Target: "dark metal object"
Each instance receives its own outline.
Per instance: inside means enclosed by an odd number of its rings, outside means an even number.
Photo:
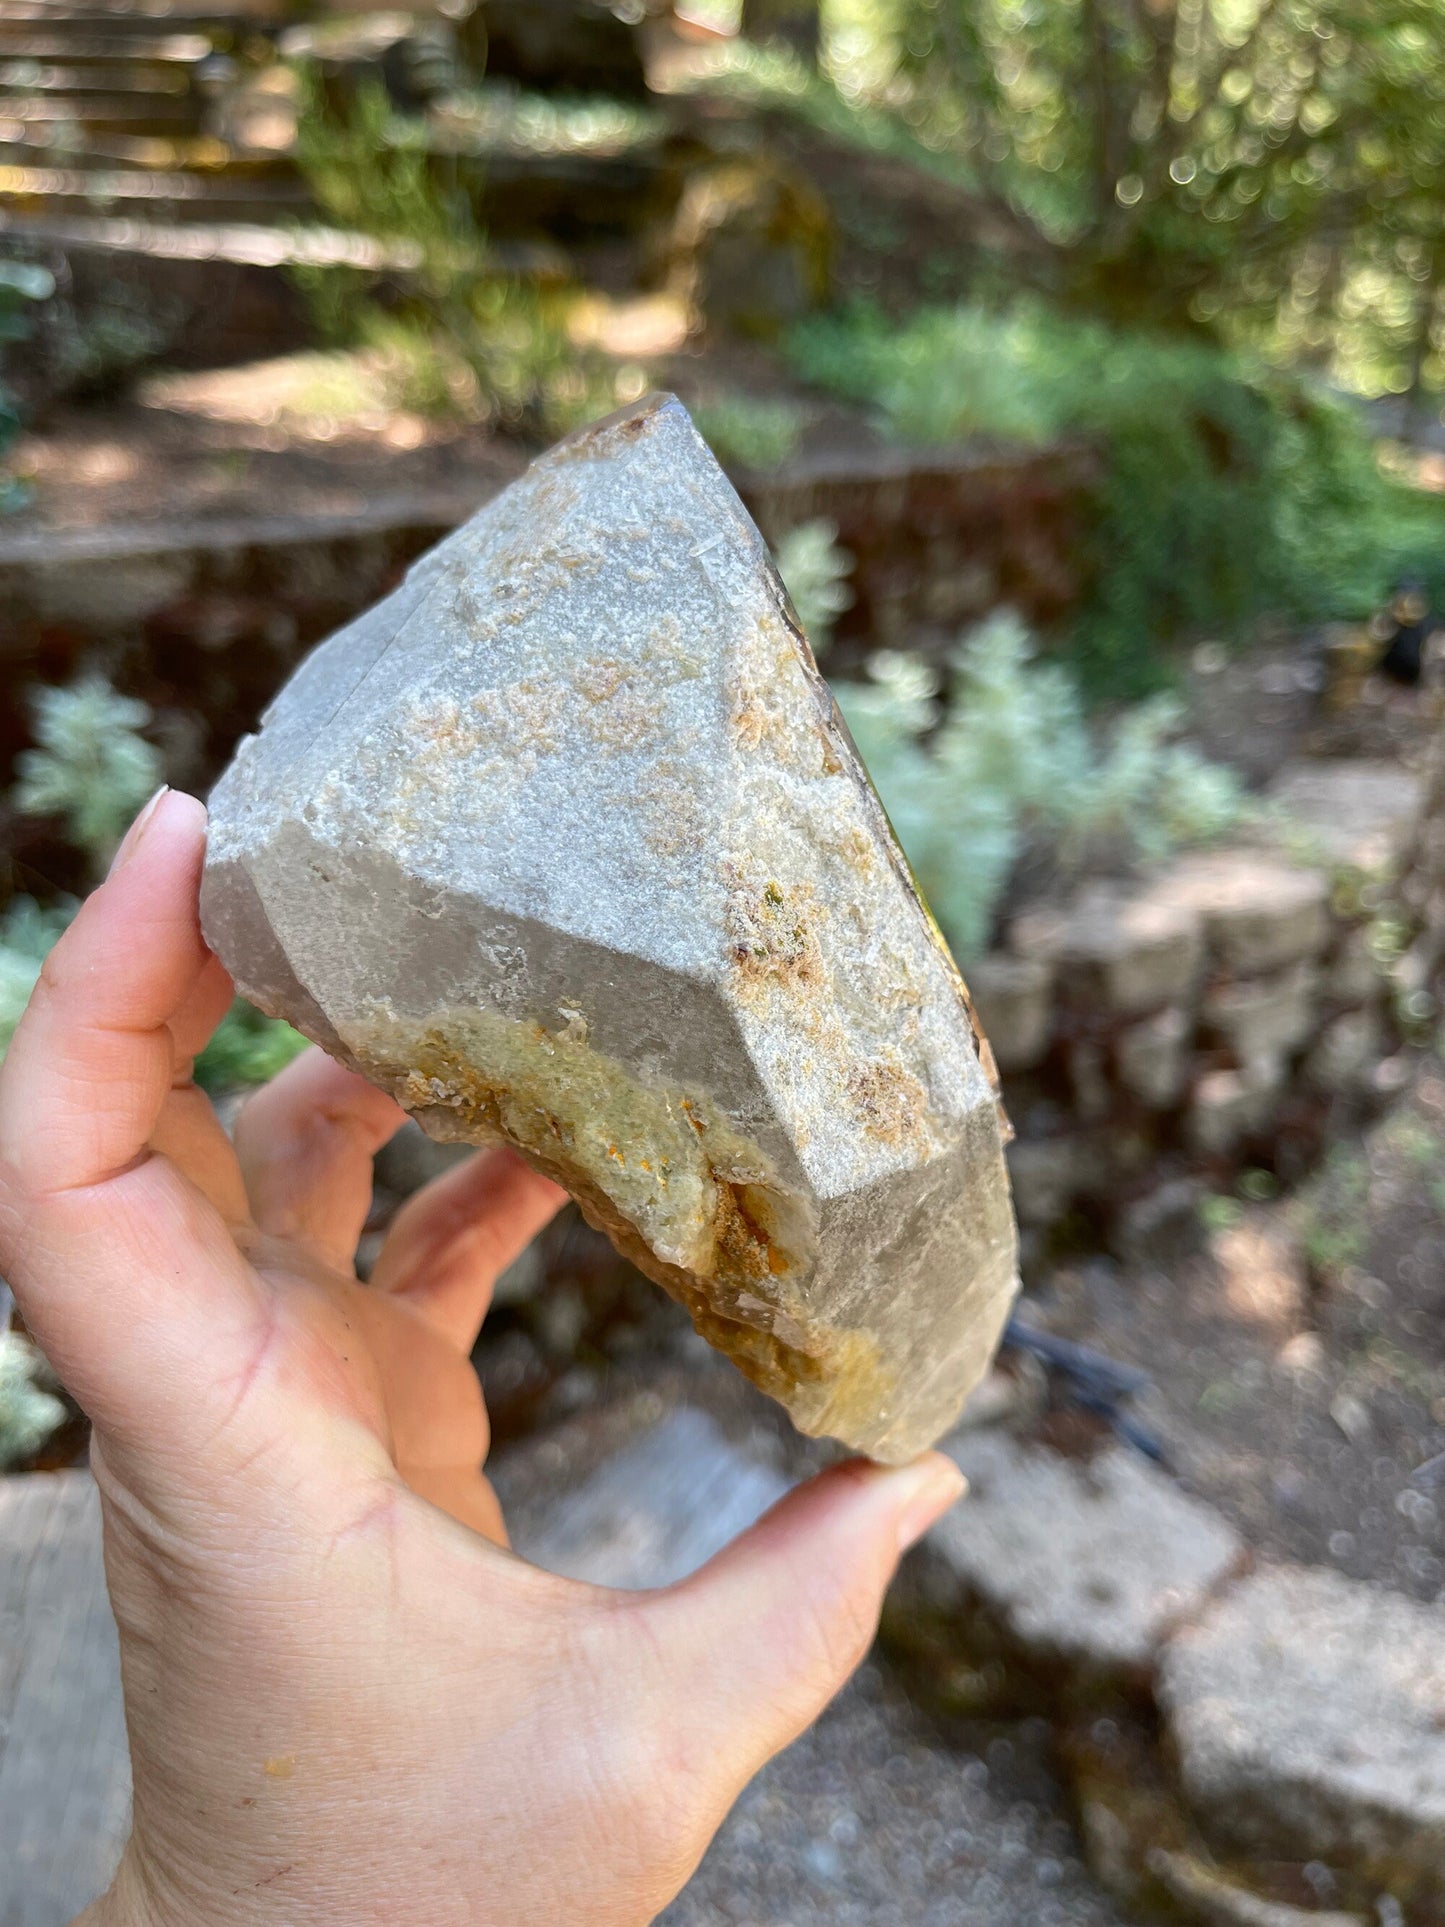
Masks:
[[[1019,1350],[1039,1360],[1053,1376],[1065,1396],[1075,1406],[1101,1418],[1120,1440],[1166,1469],[1170,1463],[1163,1443],[1124,1406],[1126,1402],[1153,1384],[1149,1373],[1112,1359],[1091,1348],[1030,1327],[1012,1315],[1005,1328],[1001,1347]]]

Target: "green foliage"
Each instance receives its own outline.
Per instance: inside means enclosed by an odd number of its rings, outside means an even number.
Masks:
[[[1166,698],[1125,713],[1098,747],[1088,727],[1077,687],[1061,666],[1033,664],[1031,642],[1017,617],[1001,613],[972,633],[952,655],[948,707],[940,711],[934,672],[916,657],[889,653],[873,658],[868,684],[838,683],[836,696],[906,852],[956,954],[964,960],[988,945],[1003,894],[1024,850],[1042,851],[1065,874],[1105,855],[1111,860],[1157,860],[1176,848],[1215,839],[1238,825],[1246,812],[1245,796],[1234,774],[1172,739],[1180,714]]]
[[[1238,1199],[1224,1194],[1212,1193],[1201,1198],[1198,1205],[1198,1217],[1203,1228],[1209,1235],[1214,1236],[1227,1231],[1242,1221],[1244,1214],[1244,1205]]]
[[[433,109],[432,120],[447,135],[476,153],[546,156],[575,155],[609,156],[633,151],[665,135],[668,123],[655,108],[605,95],[539,93],[505,81],[486,81],[475,87],[451,92]]]
[[[378,356],[394,405],[424,413],[556,433],[614,405],[616,389],[608,376],[568,341],[565,323],[573,298],[567,290],[541,287],[502,270],[460,181],[455,163],[430,151],[426,122],[396,115],[380,82],[365,84],[344,112],[328,106],[315,82],[305,75],[296,154],[315,201],[332,222],[383,242],[391,266],[383,276],[346,268],[302,267],[293,271],[325,338],[369,346]]]
[[[723,465],[762,469],[780,466],[794,454],[807,419],[806,411],[794,403],[730,393],[696,405],[690,411],[696,426]]]
[[[214,1093],[259,1085],[269,1081],[307,1046],[307,1039],[281,1020],[268,1017],[238,997],[195,1063],[195,1077],[200,1086]]]
[[[31,311],[36,304],[47,300],[55,293],[55,279],[43,266],[0,258],[0,462],[20,433],[21,421],[14,394],[3,378],[3,362],[7,350],[29,338],[32,326]],[[30,493],[20,480],[0,473],[0,513],[11,512],[25,505]]]
[[[42,908],[32,898],[21,896],[13,899],[0,917],[0,1057],[4,1054],[37,980],[45,958],[74,913],[74,904],[68,901],[59,907]]]
[[[69,836],[101,870],[137,811],[158,786],[161,774],[158,753],[138,732],[152,720],[147,705],[118,695],[102,678],[89,678],[68,689],[39,690],[34,701],[40,747],[16,758],[18,780],[11,799],[20,811],[61,816]],[[265,1082],[304,1048],[307,1041],[282,1022],[266,1017],[238,998],[196,1063],[197,1080],[214,1091]],[[68,899],[47,908],[24,896],[13,898],[0,917],[0,1058],[4,1055],[39,977],[44,960],[75,914],[76,904]]]
[[[841,313],[802,321],[791,331],[786,348],[797,372],[819,386],[853,401],[878,406],[891,432],[903,440],[927,443],[979,435],[1026,442],[1043,441],[1063,429],[1078,338],[1074,330],[1040,310],[1022,309],[1003,315],[978,306],[921,308],[902,326],[879,309],[858,304]]]
[[[1087,542],[1093,570],[1072,638],[1080,673],[1093,694],[1137,697],[1168,680],[1160,645],[1190,635],[1239,632],[1266,612],[1306,619],[1366,613],[1401,572],[1445,573],[1445,506],[1383,477],[1366,434],[1348,406],[1255,359],[1195,341],[1118,331],[1023,305],[1003,314],[968,306],[920,310],[902,329],[866,307],[798,325],[788,344],[796,366],[832,392],[875,405],[900,439],[928,441],[978,434],[1026,442],[1076,438],[1096,444],[1106,457]]]
[[[974,174],[976,196],[1009,243],[1020,275],[1080,306],[1131,323],[1273,335],[1307,351],[1330,350],[1402,391],[1430,360],[1441,378],[1439,295],[1445,256],[1445,12],[1436,0],[1093,0],[1039,5],[1030,0],[899,0],[899,5],[868,8],[865,102]]]
[[[859,150],[903,162],[967,190],[976,184],[975,172],[966,159],[932,136],[925,137],[909,117],[898,114],[885,85],[870,87],[864,81],[881,81],[889,59],[876,53],[873,32],[853,35],[844,67],[833,80],[821,75],[795,54],[777,45],[759,46],[740,38],[716,44],[707,60],[697,59],[682,86],[737,102],[753,110],[770,111],[807,123],[817,132]]]
[[[22,813],[62,817],[68,837],[101,868],[134,815],[161,782],[161,762],[158,752],[139,732],[149,725],[152,716],[147,704],[120,695],[101,677],[88,677],[69,688],[44,688],[32,697],[38,748],[22,751],[15,759],[18,781],[12,797]]]
[[[205,1088],[217,1092],[265,1083],[306,1047],[307,1040],[282,1021],[266,1017],[238,997],[196,1062],[196,1080]],[[44,960],[74,915],[76,906],[70,899],[46,909],[28,897],[16,897],[0,917],[0,1055],[2,1059],[38,979]]]
[[[838,615],[852,605],[853,595],[846,582],[854,558],[837,542],[838,527],[826,518],[815,518],[792,529],[780,540],[775,555],[776,566],[816,655],[824,655],[831,643],[833,626]]]
[[[30,1459],[66,1419],[66,1407],[45,1385],[46,1369],[33,1347],[18,1333],[0,1329],[0,1473],[22,1465]]]

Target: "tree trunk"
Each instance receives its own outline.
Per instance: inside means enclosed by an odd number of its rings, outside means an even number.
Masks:
[[[816,62],[819,45],[819,22],[820,0],[743,0],[742,31],[749,39],[782,41],[811,63]]]
[[[1403,428],[1419,431],[1426,427],[1434,414],[1432,399],[1425,391],[1425,367],[1433,345],[1441,275],[1441,246],[1437,242],[1430,250],[1428,278],[1422,286],[1418,304],[1416,325],[1411,347],[1408,391],[1402,402]]]

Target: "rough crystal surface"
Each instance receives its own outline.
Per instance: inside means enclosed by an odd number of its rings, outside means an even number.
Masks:
[[[418,564],[392,595],[312,653],[217,785],[202,908],[207,934],[246,994],[388,1089],[439,1139],[508,1142],[567,1186],[621,1249],[686,1306],[701,1331],[788,1408],[797,1423],[893,1461],[908,1458],[943,1432],[987,1364],[1015,1287],[1015,1235],[1002,1154],[1006,1129],[964,988],[922,904],[754,527],[677,401],[654,397],[566,440]]]

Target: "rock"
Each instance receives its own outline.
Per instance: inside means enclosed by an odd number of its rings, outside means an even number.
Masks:
[[[1391,761],[1314,758],[1287,768],[1266,792],[1292,838],[1302,839],[1322,864],[1377,874],[1390,868],[1404,852],[1421,813],[1424,787],[1420,776]]]
[[[731,156],[692,175],[679,203],[667,245],[666,278],[670,290],[710,325],[769,338],[823,305],[829,297],[834,236],[829,206],[807,177],[767,154]]]
[[[1376,996],[1385,980],[1370,940],[1370,929],[1366,926],[1354,926],[1342,936],[1327,964],[1322,982],[1322,996],[1327,1003],[1349,1007],[1366,1003]]]
[[[525,1559],[558,1575],[625,1589],[660,1587],[686,1577],[756,1521],[788,1488],[788,1482],[774,1467],[733,1446],[710,1415],[689,1406],[673,1411],[560,1491],[551,1510],[509,1508],[508,1521],[514,1548]]]
[[[1182,1095],[1187,1071],[1187,1047],[1193,1026],[1188,1012],[1173,1006],[1119,1032],[1114,1046],[1118,1079],[1127,1091],[1154,1110],[1171,1107]]]
[[[1204,1024],[1226,1042],[1239,1063],[1277,1059],[1288,1055],[1307,1039],[1315,1022],[1319,973],[1313,962],[1303,962],[1272,976],[1216,985],[1206,994],[1200,1010]]]
[[[1199,1180],[1191,1177],[1173,1177],[1165,1180],[1129,1204],[1117,1215],[1112,1242],[1126,1262],[1170,1266],[1198,1253],[1206,1240],[1200,1212],[1205,1190]]]
[[[394,1093],[434,1138],[507,1143],[568,1187],[619,1249],[685,1305],[704,1334],[787,1407],[798,1425],[891,1460],[907,1460],[947,1428],[988,1363],[1015,1288],[1015,1237],[1003,1159],[1003,1124],[958,975],[922,905],[754,528],[678,402],[649,399],[565,441],[413,569],[397,592],[313,653],[243,745],[215,792],[202,908],[209,939],[249,996]]]
[[[1128,1016],[1189,999],[1202,953],[1200,919],[1189,908],[1106,884],[1087,888],[1067,912],[1049,909],[1027,912],[1015,920],[1010,938],[1019,955],[1052,965],[1067,981],[1067,987],[1086,1006]]]
[[[1321,873],[1290,865],[1251,850],[1230,850],[1183,857],[1153,886],[1149,900],[1202,919],[1211,955],[1239,976],[1264,974],[1320,953],[1328,936],[1328,879]]]
[[[1261,1897],[1233,1883],[1191,1854],[1156,1847],[1147,1855],[1147,1870],[1196,1927],[1373,1927],[1365,1915],[1353,1913],[1300,1908]]]
[[[972,962],[968,971],[969,988],[983,1028],[989,1040],[999,1070],[1005,1074],[1034,1068],[1047,1053],[1053,1026],[1053,972],[1045,961],[994,951]]]
[[[935,1619],[948,1617],[962,1629],[979,1614],[996,1627],[1006,1647],[1028,1663],[1066,1670],[1075,1688],[1141,1684],[1161,1642],[1175,1624],[1195,1613],[1241,1562],[1243,1546],[1226,1521],[1136,1454],[1111,1446],[1087,1463],[1020,1442],[1003,1431],[957,1432],[945,1447],[970,1480],[969,1498],[931,1532],[904,1581]]]
[[[1404,1905],[1445,1899],[1445,1612],[1325,1570],[1288,1567],[1262,1571],[1241,1582],[1169,1642],[1160,1665],[1159,1692],[1186,1799],[1211,1840],[1227,1851],[1324,1864],[1376,1878]]]
[[[1305,1082],[1329,1096],[1343,1096],[1368,1090],[1374,1070],[1384,1055],[1384,1035],[1380,1016],[1376,1008],[1370,1007],[1341,1014],[1324,1028],[1304,1062]]]
[[[1283,1070],[1278,1064],[1253,1065],[1247,1071],[1225,1070],[1210,1072],[1198,1080],[1190,1099],[1184,1125],[1186,1140],[1195,1151],[1205,1156],[1224,1157],[1236,1151],[1243,1140],[1261,1131],[1269,1121],[1283,1086]]]
[[[1086,1134],[1069,1134],[1049,1138],[1016,1140],[1008,1150],[1008,1164],[1019,1223],[1025,1226],[1046,1226],[1054,1223],[1069,1210],[1076,1199],[1090,1190],[1102,1173],[1102,1161],[1095,1138]]]

